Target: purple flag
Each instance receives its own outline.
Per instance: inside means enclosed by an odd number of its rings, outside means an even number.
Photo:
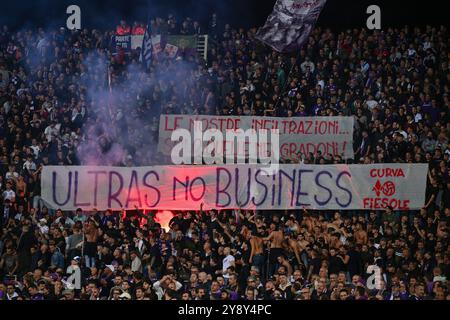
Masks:
[[[316,22],[320,13],[327,0],[277,0],[275,4],[273,12],[269,16],[264,26],[259,29],[256,35],[256,38],[270,46],[275,50],[279,52],[290,52],[298,50],[306,41]]]

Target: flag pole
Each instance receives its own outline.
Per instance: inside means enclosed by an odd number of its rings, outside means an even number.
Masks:
[[[81,265],[85,262],[84,259],[84,254],[85,238],[85,232],[84,227],[85,227],[83,223],[82,234],[82,241],[81,252],[80,263],[80,267],[81,269]]]

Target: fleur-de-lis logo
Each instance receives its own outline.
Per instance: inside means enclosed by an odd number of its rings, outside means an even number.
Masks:
[[[378,179],[375,185],[372,190],[373,191],[376,193],[377,197],[379,197],[381,193],[382,186],[379,180]]]

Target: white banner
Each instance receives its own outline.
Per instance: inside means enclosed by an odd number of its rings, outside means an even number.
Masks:
[[[153,48],[153,53],[156,55],[163,51],[162,45],[161,43],[162,39],[161,35],[151,35],[151,40]],[[142,48],[144,37],[144,35],[132,35],[131,38],[131,49]],[[178,51],[178,47],[169,44],[167,48],[166,52],[170,57],[174,57]]]
[[[148,209],[189,210],[198,210],[202,202],[205,209],[220,209],[241,207],[251,209],[323,209],[338,210],[361,209],[382,209],[390,205],[394,210],[418,209],[424,206],[424,202],[428,164],[378,164],[376,165],[280,165],[279,170],[268,176],[259,165],[190,166],[118,167],[74,166],[47,166],[43,169],[41,182],[42,198],[51,208],[67,210],[84,209],[132,209],[136,206]]]
[[[142,48],[143,41],[144,37],[144,35],[132,35],[131,38],[131,49],[135,50],[137,47]]]
[[[217,129],[224,133],[228,129],[241,129],[245,130],[250,129],[279,129],[280,139],[280,159],[291,159],[296,157],[300,154],[305,155],[311,153],[315,155],[319,152],[323,155],[331,154],[334,156],[339,155],[346,159],[351,159],[354,157],[353,146],[353,117],[285,117],[224,116],[188,115],[160,115],[158,151],[169,156],[175,143],[171,141],[171,135],[174,130],[181,128],[189,130],[193,134],[194,121],[202,121],[202,126],[204,131],[210,129]],[[227,143],[224,146],[226,149]]]

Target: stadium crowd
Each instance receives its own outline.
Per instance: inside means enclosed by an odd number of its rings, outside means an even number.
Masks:
[[[338,32],[316,27],[302,50],[293,55],[278,54],[254,39],[256,28],[248,30],[219,25],[215,15],[206,29],[212,39],[207,60],[182,53],[174,59],[157,52],[148,71],[139,62],[140,49],[125,54],[110,47],[114,32],[143,34],[143,25],[136,22],[132,28],[123,23],[114,31],[88,30],[10,30],[3,25],[0,34],[0,299],[9,300],[119,300],[188,299],[365,300],[450,300],[449,279],[450,274],[448,229],[450,214],[449,140],[450,134],[448,33],[444,26],[417,28],[388,28],[383,31],[356,29]],[[68,212],[47,208],[40,197],[40,173],[44,165],[112,164],[127,166],[161,163],[162,159],[151,146],[157,142],[158,122],[160,113],[279,116],[353,116],[355,163],[429,163],[425,206],[419,211],[392,211],[389,207],[381,211],[288,211],[216,210],[195,212],[177,211],[167,227],[157,223],[159,213],[140,210],[117,212],[108,211]],[[199,24],[191,19],[180,21],[172,17],[153,21],[154,32],[174,34],[199,34]],[[322,163],[343,163],[342,157],[323,154],[299,154],[291,162]]]

